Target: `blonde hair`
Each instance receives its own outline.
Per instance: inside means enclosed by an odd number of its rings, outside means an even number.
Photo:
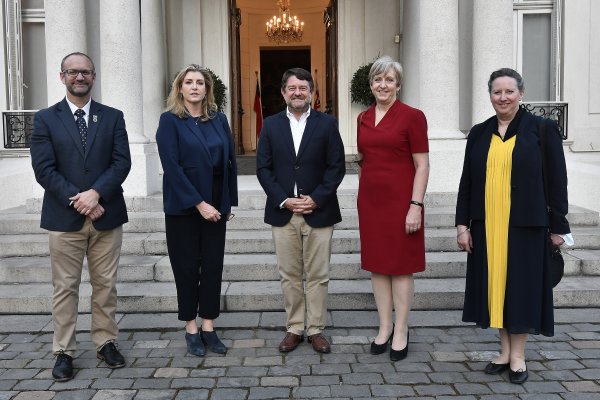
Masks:
[[[373,82],[373,80],[376,75],[385,74],[391,70],[393,70],[395,74],[398,86],[401,84],[403,76],[403,69],[400,63],[394,60],[388,56],[382,56],[374,62],[371,68],[368,76],[370,86]]]
[[[171,112],[181,118],[189,114],[185,107],[185,105],[181,89],[183,81],[188,72],[199,72],[203,75],[206,89],[206,94],[202,101],[200,120],[202,121],[206,121],[215,117],[218,108],[215,102],[214,93],[213,89],[214,85],[213,81],[212,74],[207,68],[194,64],[190,64],[179,72],[176,76],[171,86],[171,89],[167,99],[167,104],[166,111]]]

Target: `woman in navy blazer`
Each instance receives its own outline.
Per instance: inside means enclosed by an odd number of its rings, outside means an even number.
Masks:
[[[167,111],[161,115],[156,137],[160,157],[163,168],[163,198],[168,252],[176,283],[179,320],[186,321],[186,340],[188,352],[200,356],[205,355],[205,346],[214,352],[224,354],[227,350],[214,331],[214,321],[220,314],[220,297],[226,230],[226,222],[231,218],[231,207],[238,205],[236,160],[231,132],[226,117],[218,111],[214,99],[212,74],[206,69],[192,63],[178,73],[173,83],[167,102]],[[201,329],[197,325],[196,314],[202,319]]]
[[[568,222],[565,217],[568,211],[567,178],[564,154],[556,123],[535,116],[518,106],[525,89],[520,73],[508,68],[503,68],[492,73],[488,83],[491,102],[497,114],[472,128],[468,137],[456,208],[457,243],[460,249],[468,252],[463,321],[472,322],[483,328],[493,327],[499,329],[501,354],[485,367],[486,374],[499,374],[508,370],[511,383],[522,384],[527,380],[528,374],[525,362],[525,346],[529,333],[553,336],[553,304],[550,265],[550,248],[572,240]],[[540,130],[544,131],[545,153],[548,176],[543,176]],[[548,187],[548,200],[544,193],[544,178]],[[550,215],[546,205],[551,209]]]

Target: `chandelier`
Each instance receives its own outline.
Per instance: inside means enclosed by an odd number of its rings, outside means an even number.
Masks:
[[[304,22],[300,21],[295,15],[293,16],[290,15],[290,0],[278,0],[277,4],[279,8],[279,16],[273,16],[266,24],[266,35],[269,40],[279,44],[283,43],[298,42],[302,40]]]

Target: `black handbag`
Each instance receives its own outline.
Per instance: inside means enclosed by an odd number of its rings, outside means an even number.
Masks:
[[[548,230],[548,247],[551,251],[550,257],[551,267],[551,278],[552,286],[555,287],[561,280],[564,274],[564,260],[559,246],[555,246],[550,239],[550,233]],[[542,119],[539,124],[540,148],[541,146],[543,176],[544,192],[546,200],[546,204],[549,216],[549,220],[551,220],[550,215],[552,211],[548,203],[548,189],[546,176],[547,176],[546,148],[545,125],[545,121]]]

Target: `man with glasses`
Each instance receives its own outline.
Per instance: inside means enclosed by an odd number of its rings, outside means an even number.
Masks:
[[[96,76],[93,62],[86,54],[76,52],[65,56],[61,63],[60,79],[66,88],[66,97],[58,103],[36,113],[30,148],[33,168],[38,183],[45,189],[41,217],[41,227],[49,231],[49,244],[53,286],[53,322],[54,328],[53,351],[57,358],[52,374],[56,381],[66,381],[73,378],[73,357],[77,349],[76,338],[79,292],[84,256],[87,261],[92,290],[91,299],[91,336],[97,351],[97,357],[103,360],[109,368],[119,368],[125,366],[125,361],[115,344],[118,332],[115,316],[117,299],[116,276],[122,241],[122,226],[128,219],[121,185],[127,176],[131,166],[128,140],[122,112],[91,100],[91,92]]]
[[[285,71],[282,79],[281,92],[287,106],[286,110],[265,119],[258,144],[257,155],[257,177],[267,195],[265,210],[265,222],[271,224],[287,319],[285,336],[278,349],[284,353],[294,350],[303,340],[305,331],[314,350],[321,353],[330,353],[330,344],[322,333],[326,323],[328,283],[333,225],[342,220],[336,192],[345,174],[345,163],[344,148],[335,118],[311,109],[311,95],[314,85],[311,73],[299,67]],[[306,278],[306,291],[303,284],[303,274]]]

